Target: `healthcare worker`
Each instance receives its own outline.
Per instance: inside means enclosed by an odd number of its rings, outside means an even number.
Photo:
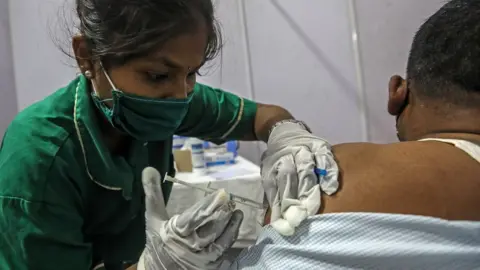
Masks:
[[[336,181],[326,181],[324,175],[319,179],[313,169],[323,169],[332,162],[328,143],[311,135],[303,123],[295,120],[286,110],[278,106],[259,104],[224,91],[196,83],[196,75],[201,67],[218,53],[221,41],[210,0],[76,0],[76,8],[79,19],[79,33],[72,38],[73,52],[81,74],[66,86],[21,112],[7,129],[0,150],[0,269],[101,269],[125,269],[138,264],[147,269],[214,269],[236,237],[242,217],[234,208],[225,192],[220,191],[205,198],[179,216],[168,218],[161,204],[167,203],[172,186],[168,182],[156,187],[154,196],[149,196],[149,177],[141,181],[144,167],[153,167],[163,179],[165,174],[173,175],[172,135],[176,134],[220,142],[228,140],[265,140],[275,162],[262,168],[282,175],[285,171],[290,174],[288,183],[278,184],[276,176],[264,180],[267,196],[272,204],[272,218],[285,230],[290,232],[305,218],[316,213],[320,205],[320,190],[327,182],[328,193],[336,189]],[[145,217],[145,202],[147,206],[147,227]]]

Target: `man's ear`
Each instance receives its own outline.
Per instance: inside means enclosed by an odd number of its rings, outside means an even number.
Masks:
[[[389,85],[388,111],[391,115],[396,116],[400,114],[405,105],[406,100],[408,95],[408,90],[406,81],[400,75],[395,75],[390,78]]]
[[[81,72],[85,75],[85,74],[88,70],[91,74],[90,79],[95,77],[95,69],[90,51],[88,48],[87,43],[84,36],[82,35],[75,35],[72,40],[72,46],[73,50],[76,60]]]

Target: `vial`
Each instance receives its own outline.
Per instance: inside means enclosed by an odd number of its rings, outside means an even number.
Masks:
[[[204,141],[197,138],[190,138],[189,140],[189,144],[191,149],[192,155],[192,160],[193,172],[199,174],[205,174],[207,169],[206,165],[204,149]]]

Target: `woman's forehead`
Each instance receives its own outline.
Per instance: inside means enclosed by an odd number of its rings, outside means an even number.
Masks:
[[[145,57],[144,60],[152,62],[158,62],[173,68],[194,68],[201,65],[205,59],[205,51],[207,44],[207,35],[206,31],[197,31],[189,33],[181,34],[168,40],[162,45],[152,51],[152,53]]]

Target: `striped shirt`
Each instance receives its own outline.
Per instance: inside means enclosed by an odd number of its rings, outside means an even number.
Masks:
[[[356,213],[329,214],[318,215],[305,220],[296,230],[295,235],[288,237],[280,235],[270,226],[265,227],[255,245],[243,251],[229,269],[273,269],[277,270],[312,269],[447,269],[480,269],[480,222],[460,221],[449,221],[430,217],[390,214]]]

